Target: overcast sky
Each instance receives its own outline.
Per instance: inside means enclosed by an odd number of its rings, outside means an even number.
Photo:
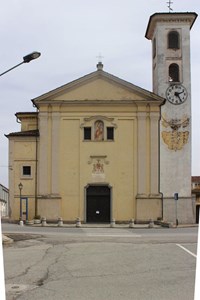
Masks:
[[[97,56],[101,53],[103,57],[104,70],[143,88],[152,91],[151,48],[151,42],[144,37],[150,15],[156,12],[168,12],[166,0],[103,0],[99,1],[93,0],[36,0],[32,1],[22,0],[0,0],[1,5],[0,14],[0,39],[1,43],[0,60],[0,73],[21,62],[23,56],[34,51],[41,52],[41,58],[21,66],[1,77],[0,82],[1,115],[0,120],[0,183],[8,187],[8,141],[4,134],[19,131],[20,127],[15,118],[15,113],[21,111],[36,111],[32,106],[31,99],[96,70]],[[193,132],[192,139],[193,152],[192,159],[193,163],[192,175],[200,175],[200,161],[199,157],[200,149],[200,101],[199,96],[200,78],[199,74],[200,66],[200,16],[196,21],[191,32],[191,51]],[[174,0],[172,6],[174,12],[200,12],[200,0]]]

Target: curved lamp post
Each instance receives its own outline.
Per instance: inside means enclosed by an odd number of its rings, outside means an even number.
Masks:
[[[25,63],[29,63],[31,61],[36,59],[40,57],[41,53],[39,52],[35,52],[37,51],[33,52],[23,57],[23,61],[20,63],[11,68],[4,72],[0,74],[0,76],[1,76],[12,70],[21,65]]]

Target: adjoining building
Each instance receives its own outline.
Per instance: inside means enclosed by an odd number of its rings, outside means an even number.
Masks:
[[[19,219],[19,198],[27,198],[28,204],[22,210],[28,210],[28,218],[40,215],[52,220],[62,217],[64,221],[72,222],[78,217],[84,222],[109,222],[113,219],[119,222],[128,222],[131,218],[139,222],[144,221],[162,219],[169,221],[175,221],[175,214],[174,193],[179,193],[178,208],[178,218],[180,223],[195,223],[194,209],[195,203],[191,193],[191,102],[190,61],[190,30],[197,16],[196,13],[159,13],[151,16],[147,27],[146,38],[152,41],[153,93],[134,85],[104,71],[102,62],[98,62],[96,71],[47,93],[32,100],[37,112],[16,112],[17,121],[21,122],[21,131],[8,134],[9,144],[9,165],[13,166],[9,174],[11,214],[11,219]],[[24,189],[18,190],[21,182]]]
[[[192,190],[192,194],[194,194],[196,199],[196,223],[199,223],[199,217],[200,201],[200,176],[192,176],[192,182],[191,180]]]
[[[0,206],[1,217],[5,217],[9,216],[9,192],[8,188],[7,188],[1,184],[0,185],[0,204],[1,208]]]

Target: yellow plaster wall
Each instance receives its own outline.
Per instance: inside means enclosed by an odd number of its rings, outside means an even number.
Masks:
[[[39,214],[41,217],[45,217],[49,220],[53,220],[56,221],[62,215],[61,212],[61,203],[60,199],[39,199],[38,204],[38,208]]]
[[[35,140],[28,138],[20,138],[19,140],[14,142],[13,145],[14,149],[13,154],[13,160],[11,165],[10,184],[9,183],[11,192],[10,197],[10,201],[12,209],[11,210],[11,217],[16,220],[19,219],[19,204],[20,194],[18,185],[21,183],[23,184],[22,194],[21,192],[22,197],[28,197],[29,219],[32,219],[34,215],[35,204],[34,200],[35,192]],[[31,166],[31,176],[22,176],[22,166]]]
[[[115,118],[117,127],[114,132],[115,140],[99,142],[91,141],[83,141],[83,129],[80,128],[81,121],[81,117],[71,119],[63,118],[61,125],[60,160],[60,168],[62,207],[62,218],[69,220],[75,220],[77,216],[84,220],[85,207],[84,188],[89,184],[97,184],[101,183],[109,184],[113,189],[113,197],[112,201],[113,211],[113,217],[120,220],[126,220],[132,218],[135,214],[136,177],[133,177],[137,167],[135,164],[137,152],[135,140],[136,131],[134,118],[130,119],[129,118],[121,119]],[[106,157],[107,164],[102,161],[104,165],[105,178],[103,182],[94,181],[92,176],[93,164],[95,160],[91,163],[89,163],[91,156],[98,156],[98,155]]]
[[[20,140],[22,141],[15,142],[15,154],[14,159],[17,160],[31,160],[35,159],[35,141],[31,141],[24,139]]]
[[[79,86],[74,90],[73,89],[68,91],[64,94],[58,96],[54,98],[55,102],[57,100],[129,100],[134,99],[134,100],[138,99],[142,100],[141,96],[135,94],[127,88],[122,87],[119,85],[110,82],[104,79],[96,79],[94,80]]]
[[[62,215],[64,219],[71,220],[75,220],[79,215],[79,205],[80,183],[80,157],[79,159],[80,153],[80,134],[79,136],[80,128],[80,123],[79,119],[69,119],[67,120],[62,120],[61,124],[60,155],[60,172],[61,172],[60,176],[61,180],[60,184],[61,192],[60,192],[62,199]]]
[[[29,117],[25,115],[21,116],[20,117],[21,127],[21,131],[33,130],[37,129],[37,116],[35,116]]]
[[[134,157],[136,154],[136,146],[134,143],[134,132],[135,134],[134,125],[134,120],[128,119],[118,119],[118,127],[116,131],[116,137],[115,154],[112,161],[112,165],[110,171],[110,176],[114,184],[115,189],[113,189],[113,215],[116,220],[128,220],[134,217],[135,213],[135,187],[134,168],[138,168],[134,164]]]

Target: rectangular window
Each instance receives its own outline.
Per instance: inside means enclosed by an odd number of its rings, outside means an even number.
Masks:
[[[31,176],[31,166],[23,166],[22,170],[23,174],[23,176]]]
[[[84,140],[91,140],[91,127],[84,127]]]
[[[107,140],[114,140],[114,128],[112,127],[107,127]]]

